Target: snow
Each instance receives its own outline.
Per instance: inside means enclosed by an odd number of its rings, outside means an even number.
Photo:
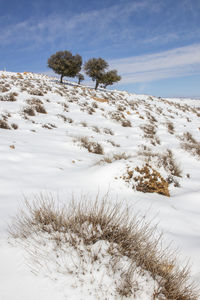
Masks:
[[[0,93],[0,97],[11,92],[17,92],[16,101],[0,101],[0,121],[6,114],[9,127],[13,123],[17,124],[19,128],[10,130],[0,129],[0,164],[1,168],[0,191],[0,299],[5,300],[18,299],[22,300],[29,299],[97,299],[97,293],[100,298],[115,299],[111,294],[104,292],[114,284],[109,281],[112,277],[104,278],[104,289],[100,289],[97,281],[93,290],[89,284],[82,288],[77,281],[74,288],[70,287],[72,283],[65,284],[71,277],[66,278],[54,269],[53,264],[50,275],[46,277],[47,272],[41,271],[36,276],[31,271],[24,258],[26,251],[17,244],[13,246],[8,241],[7,228],[11,221],[11,217],[15,215],[24,195],[29,199],[36,193],[43,191],[50,192],[61,202],[70,201],[73,194],[75,199],[83,195],[96,199],[97,193],[101,196],[109,192],[109,196],[112,201],[119,200],[124,205],[128,204],[133,212],[139,212],[155,222],[159,222],[158,229],[164,232],[166,244],[173,240],[173,248],[179,248],[181,253],[180,264],[189,258],[191,265],[192,279],[200,285],[200,201],[200,159],[181,148],[182,139],[184,132],[190,132],[195,139],[200,143],[199,134],[200,130],[199,115],[200,100],[184,99],[160,99],[152,96],[131,94],[126,92],[101,90],[96,92],[90,88],[70,84],[66,81],[62,88],[55,78],[30,73],[24,74],[19,74],[0,71],[0,90],[5,83],[9,85],[9,91]],[[143,153],[146,146],[153,153],[165,153],[167,149],[172,150],[175,159],[182,171],[182,178],[177,177],[180,187],[169,186],[170,198],[157,194],[144,193],[134,190],[120,178],[126,171],[127,166],[136,167],[141,167],[145,160]],[[48,114],[37,113],[24,119],[23,109],[28,106],[26,99],[41,99]],[[81,146],[80,137],[86,137],[90,140],[101,144],[104,150],[104,155],[90,153]],[[161,141],[154,146],[149,138],[144,138],[142,127],[147,124],[154,124],[156,128],[156,135]],[[123,153],[131,156],[127,159],[115,160],[110,163],[99,163],[104,156],[110,156]],[[111,118],[111,113],[116,111],[132,123],[132,127],[123,127],[120,122]],[[158,170],[156,158],[151,162],[165,179],[169,174],[161,166]],[[169,134],[166,125],[167,120],[174,124],[174,134]],[[147,284],[138,299],[150,299],[145,293],[150,288]],[[30,94],[31,89],[43,90],[45,95],[39,96]],[[157,122],[148,119],[146,111],[156,118]],[[72,119],[73,123],[65,122],[59,115]],[[47,123],[56,126],[51,129],[41,127]],[[108,102],[99,102],[93,98],[108,99]],[[104,133],[106,127],[112,131],[114,135]],[[124,111],[118,110],[119,105],[123,106]],[[94,126],[98,126],[99,132],[94,131]],[[51,251],[51,244],[49,244],[48,255]],[[95,110],[90,114],[91,107]],[[85,282],[90,279],[88,274]],[[63,107],[65,102],[68,107]],[[32,83],[33,87],[27,85]]]

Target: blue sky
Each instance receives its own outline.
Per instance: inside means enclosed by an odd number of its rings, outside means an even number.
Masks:
[[[74,54],[79,53],[85,62],[90,57],[101,57],[107,60],[112,68],[116,68],[122,77],[122,81],[112,88],[129,90],[130,92],[150,94],[160,96],[166,96],[200,97],[200,0],[104,0],[100,1],[90,0],[31,0],[0,0],[0,70],[4,69],[19,72],[27,71],[40,72],[51,72],[47,67],[47,60],[50,55],[60,50],[70,50]]]

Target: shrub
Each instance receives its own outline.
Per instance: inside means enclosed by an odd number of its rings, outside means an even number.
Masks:
[[[132,155],[127,155],[124,151],[123,153],[119,153],[111,155],[104,156],[101,160],[96,163],[98,166],[98,164],[107,163],[112,163],[113,161],[122,160],[128,160],[131,156]]]
[[[26,107],[23,109],[23,113],[30,116],[35,116],[35,112],[33,108],[31,107]]]
[[[168,131],[170,134],[174,134],[174,126],[172,122],[168,121],[166,124]]]
[[[87,137],[82,137],[80,140],[82,146],[88,150],[88,152],[89,152],[102,155],[103,153],[104,155],[104,151],[102,146],[97,142],[90,141]]]
[[[4,120],[0,120],[0,128],[3,129],[10,129],[10,127],[6,121]]]
[[[17,130],[18,129],[18,125],[14,123],[12,123],[11,126],[14,130]]]
[[[39,104],[38,103],[35,107],[35,110],[39,113],[43,114],[47,114],[47,112],[43,105]]]
[[[121,122],[122,126],[125,127],[132,127],[131,122],[130,121],[126,119],[122,119]]]
[[[179,177],[182,177],[182,171],[179,165],[177,164],[173,154],[171,150],[167,149],[166,153],[160,155],[159,160],[159,165],[160,167],[163,166],[165,170],[170,172],[171,175]]]
[[[139,191],[146,193],[156,193],[164,195],[169,197],[170,196],[168,188],[169,184],[160,174],[159,172],[154,169],[148,164],[147,164],[141,168],[137,167],[134,169],[127,167],[127,171],[122,177],[127,183],[132,185],[132,187]]]
[[[1,96],[0,97],[0,101],[13,102],[17,100],[16,97],[18,94],[14,92],[15,93],[11,93]]]
[[[193,137],[191,133],[187,132],[185,133],[184,134],[182,139],[181,137],[181,139],[186,142],[181,143],[181,148],[182,148],[187,151],[191,153],[198,158],[200,158],[200,143]]]

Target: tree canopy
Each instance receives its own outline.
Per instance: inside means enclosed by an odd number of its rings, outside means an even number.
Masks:
[[[58,51],[49,58],[47,64],[48,62],[48,67],[53,69],[55,73],[61,75],[60,81],[62,84],[62,80],[64,76],[70,77],[74,77],[80,72],[82,64],[82,59],[80,55],[78,54],[77,53],[74,57],[70,51]]]
[[[103,85],[104,89],[105,88],[109,85],[113,85],[112,84],[121,80],[121,75],[120,77],[117,73],[117,70],[113,69],[115,70],[111,70],[103,74],[100,81]]]
[[[101,82],[102,77],[109,65],[108,64],[104,59],[100,58],[91,58],[85,63],[84,68],[86,74],[94,81],[96,81],[95,88],[96,90],[98,87]]]

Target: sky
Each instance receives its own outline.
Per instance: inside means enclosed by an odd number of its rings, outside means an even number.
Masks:
[[[53,73],[47,66],[47,59],[57,51],[68,50],[75,54],[80,54],[84,62],[93,57],[101,57],[108,61],[111,69],[116,69],[123,79],[117,84],[113,85],[112,89],[118,89],[136,93],[167,97],[200,97],[200,0],[66,0],[17,0],[0,0],[0,70],[19,72],[26,71],[49,74]]]

